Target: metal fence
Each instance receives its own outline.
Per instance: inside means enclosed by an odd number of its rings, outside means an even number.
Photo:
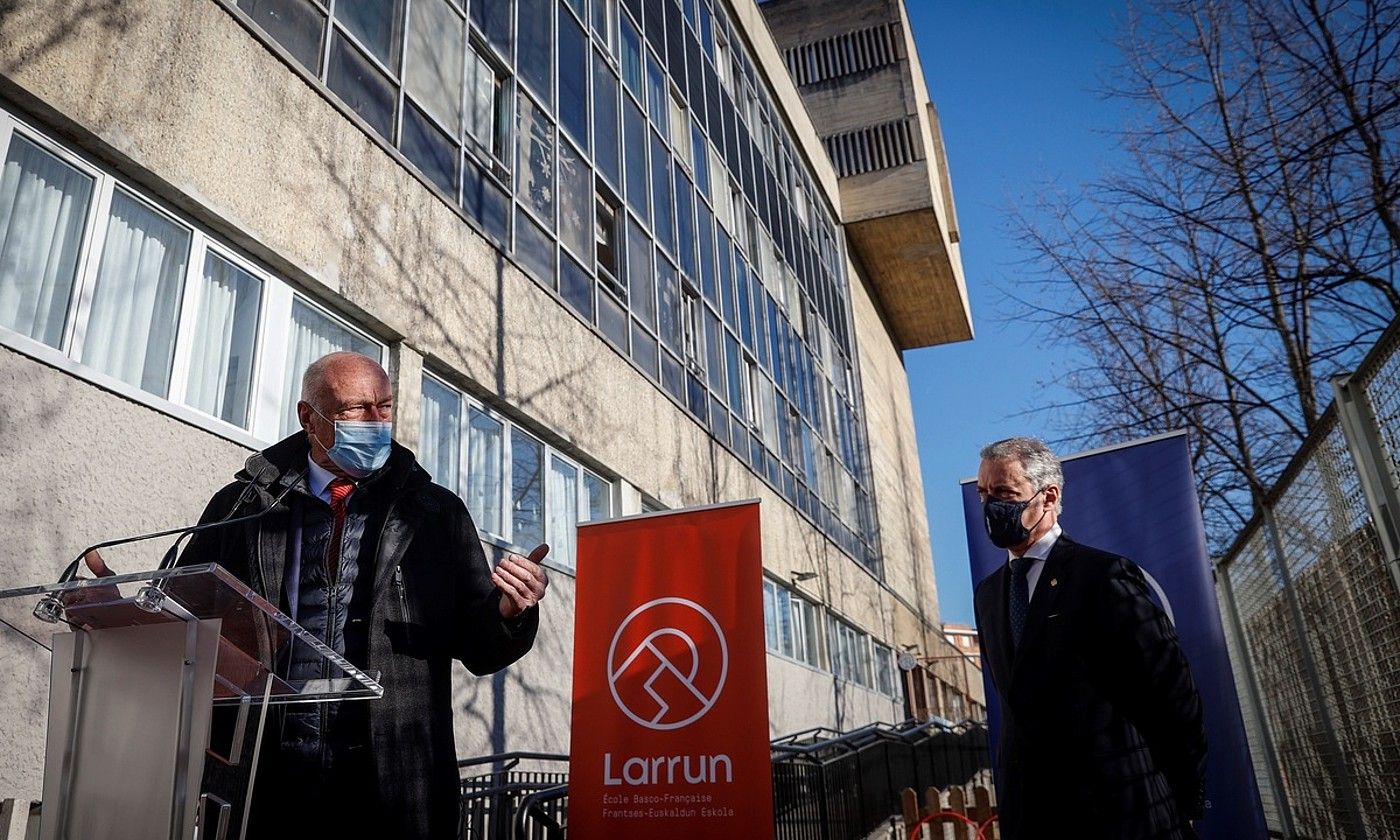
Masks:
[[[1217,569],[1218,590],[1228,625],[1232,659],[1269,828],[1283,837],[1400,839],[1400,580],[1397,490],[1400,486],[1400,329],[1392,328],[1354,374],[1333,381],[1337,397]]]
[[[560,787],[567,782],[568,756],[558,754],[514,752],[460,761],[462,803],[459,836],[462,840],[512,840],[516,835],[514,826],[517,814],[542,791]],[[567,800],[559,800],[540,812],[551,817],[558,825],[566,820]],[[530,836],[543,837],[538,833]]]
[[[956,726],[939,721],[920,724],[873,724],[845,734],[817,728],[772,741],[773,783],[776,837],[780,840],[853,840],[864,837],[899,813],[901,789],[957,786],[988,775],[990,766],[985,726],[974,724]],[[480,766],[491,770],[464,777],[461,840],[559,840],[567,836],[566,756],[514,753],[462,762],[465,774]],[[521,770],[522,762],[551,769]]]

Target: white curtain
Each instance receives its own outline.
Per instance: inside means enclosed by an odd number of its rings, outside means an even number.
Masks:
[[[765,639],[766,647],[770,650],[777,650],[778,644],[776,586],[765,579],[763,593],[764,599]]]
[[[282,434],[287,436],[300,427],[295,410],[301,394],[301,379],[307,367],[314,361],[332,352],[343,351],[357,352],[379,361],[381,357],[381,348],[369,338],[322,314],[297,298],[293,303],[291,332],[289,343],[283,403],[284,411]]]
[[[192,406],[238,426],[246,427],[261,284],[257,278],[211,252],[206,256],[201,293],[193,336],[194,345],[186,390],[186,402]]]
[[[161,397],[167,394],[182,290],[190,243],[190,232],[118,190],[114,193],[82,355],[82,362]]]
[[[778,589],[777,594],[776,614],[777,616],[780,651],[789,656],[793,655],[794,642],[791,615],[792,606],[790,593],[785,589]]]
[[[501,503],[502,481],[502,424],[475,409],[470,409],[470,423],[466,503],[479,529],[501,536],[503,529]]]
[[[576,527],[578,518],[577,469],[556,457],[552,457],[548,478],[546,510],[547,523],[546,542],[551,546],[550,557],[572,569],[574,565],[577,534]]]
[[[459,424],[460,420],[460,398],[454,391],[425,376],[422,381],[422,404],[418,459],[438,484],[454,492],[458,491]]]
[[[0,324],[54,347],[59,347],[75,279],[85,218],[93,190],[93,180],[21,137],[14,135],[0,179]]]

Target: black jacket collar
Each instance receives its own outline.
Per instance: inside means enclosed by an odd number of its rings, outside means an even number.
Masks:
[[[305,432],[298,431],[268,448],[252,454],[246,461],[243,469],[234,477],[238,480],[250,481],[274,495],[292,483],[305,482],[306,466],[310,448]],[[382,488],[393,495],[427,485],[432,479],[417,462],[413,452],[393,441],[390,456],[384,467],[362,480]]]

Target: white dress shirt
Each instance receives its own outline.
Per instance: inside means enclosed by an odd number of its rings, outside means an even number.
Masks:
[[[1008,551],[1008,563],[1019,556],[1029,557],[1034,559],[1027,572],[1028,594],[1028,600],[1033,599],[1036,586],[1046,560],[1055,542],[1063,532],[1060,526],[1057,522],[1051,530],[1034,543],[1021,556]]]

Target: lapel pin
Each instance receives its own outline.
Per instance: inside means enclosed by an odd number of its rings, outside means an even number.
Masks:
[[[1058,582],[1056,578],[1052,578],[1049,584],[1053,587],[1057,586]]]

